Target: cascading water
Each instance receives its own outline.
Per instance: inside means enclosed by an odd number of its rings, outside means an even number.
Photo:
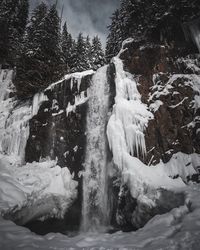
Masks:
[[[98,70],[94,76],[93,75],[91,86],[89,90],[89,97],[90,95],[89,104],[87,118],[87,139],[85,165],[85,171],[83,175],[83,196],[82,219],[82,231],[98,231],[104,229],[106,225],[108,225],[109,216],[107,184],[107,156],[106,152],[107,147],[106,136],[106,127],[108,110],[109,96],[109,90],[107,80],[107,65]]]

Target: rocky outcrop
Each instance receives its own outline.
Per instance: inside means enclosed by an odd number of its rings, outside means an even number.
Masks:
[[[30,135],[26,147],[26,162],[38,161],[43,158],[57,159],[57,162],[59,166],[68,168],[73,176],[74,180],[78,181],[78,195],[65,217],[63,224],[74,226],[74,225],[78,226],[80,222],[81,218],[82,184],[81,171],[83,171],[84,156],[86,139],[85,131],[86,123],[87,104],[88,96],[88,90],[93,73],[91,70],[82,74],[77,73],[69,75],[65,79],[53,84],[44,91],[43,96],[45,96],[44,100],[35,116],[30,121]],[[31,224],[29,228],[33,228]],[[56,221],[55,224],[60,223]]]
[[[78,174],[82,167],[84,153],[85,139],[85,129],[87,105],[87,101],[88,97],[87,90],[90,84],[92,73],[90,72],[89,74],[79,78],[72,76],[69,79],[63,80],[51,86],[44,91],[44,95],[47,95],[47,100],[43,102],[37,114],[30,122],[30,134],[26,148],[26,162],[39,161],[40,158],[50,157],[52,159],[57,158],[58,164],[62,167],[68,167],[71,172],[75,174],[75,179],[78,179]]]
[[[199,160],[196,161],[195,172],[193,168],[193,159],[189,156],[196,153],[200,155],[200,146],[199,142],[200,124],[200,57],[194,43],[188,46],[187,42],[178,43],[178,41],[167,44],[157,44],[140,40],[129,40],[124,44],[119,56],[124,65],[124,70],[132,75],[137,82],[137,87],[140,94],[142,102],[146,104],[147,108],[153,115],[144,131],[147,152],[145,157],[139,156],[140,160],[148,166],[163,163],[165,170],[171,178],[178,178],[180,175],[184,182],[191,179],[198,181],[199,169]],[[130,187],[123,182],[120,175],[117,179],[118,185],[114,187],[118,193],[118,202],[116,202],[116,223],[124,230],[131,230],[141,228],[150,219],[155,215],[165,213],[173,208],[184,204],[185,199],[183,194],[163,189],[146,190],[146,194],[149,199],[153,201],[154,205],[150,206],[143,201],[141,201],[139,197],[135,199],[131,193]],[[177,164],[181,164],[180,171],[171,171],[173,167],[176,167],[176,162],[172,163],[174,159],[180,160],[178,154],[181,153],[186,155],[186,161],[182,160]],[[185,172],[185,177],[181,176],[181,171]],[[135,157],[138,157],[135,152]]]
[[[199,85],[200,77],[200,61],[198,54],[192,54],[191,48],[187,49],[187,44],[184,46],[165,45],[145,44],[132,42],[126,45],[127,49],[120,56],[123,60],[127,71],[135,75],[138,82],[138,89],[142,97],[142,101],[148,105],[149,109],[154,115],[154,119],[150,120],[145,133],[146,144],[148,153],[145,159],[145,164],[156,164],[161,160],[165,162],[169,161],[172,155],[178,152],[183,152],[188,154],[200,152],[199,141],[199,104],[196,103],[200,93]]]

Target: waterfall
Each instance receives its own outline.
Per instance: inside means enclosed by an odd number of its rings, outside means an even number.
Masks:
[[[85,160],[85,170],[83,176],[83,194],[82,217],[82,231],[98,231],[104,229],[108,225],[109,211],[108,205],[107,174],[107,161],[106,148],[107,144],[106,139],[106,128],[108,109],[109,94],[109,90],[107,82],[107,66],[103,66],[105,67],[100,68],[93,77],[91,82],[91,86],[89,90],[89,95],[90,97],[88,106],[87,123],[87,140]]]

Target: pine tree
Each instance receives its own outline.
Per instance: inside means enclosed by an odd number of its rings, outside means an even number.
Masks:
[[[63,74],[64,70],[64,61],[62,55],[60,40],[60,22],[55,4],[50,7],[49,11],[46,4],[42,3],[37,6],[33,12],[31,19],[30,24],[27,30],[27,35],[25,41],[25,45],[18,64],[16,77],[15,84],[17,88],[19,95],[32,95],[39,90],[44,88],[53,81],[57,80]]]
[[[103,51],[101,42],[98,36],[95,36],[92,41],[92,46],[91,50],[92,58],[92,67],[95,71],[96,70],[105,64],[105,56]]]
[[[0,4],[0,59],[0,63],[7,63],[11,65],[12,66],[16,64],[16,60],[20,49],[24,33],[26,25],[27,25],[28,15],[29,4],[28,0],[18,0],[14,1],[10,0],[2,0]]]
[[[71,35],[68,31],[66,21],[63,26],[62,35],[62,39],[61,43],[62,45],[62,49],[64,60],[66,66],[67,72],[70,72],[70,69],[74,66],[71,64],[73,64],[72,60],[74,51],[74,42]]]
[[[45,23],[44,28],[45,26],[44,39],[44,47],[42,48],[44,52],[45,57],[45,61],[48,65],[49,71],[49,82],[52,81],[56,80],[63,75],[64,65],[64,59],[62,53],[61,43],[60,24],[60,19],[58,15],[58,12],[56,8],[56,4],[53,4],[50,9],[45,19]]]
[[[18,95],[23,96],[28,96],[34,94],[43,83],[44,85],[44,78],[47,77],[47,67],[45,63],[44,64],[45,57],[43,49],[44,45],[45,20],[47,13],[47,5],[42,2],[41,4],[36,7],[33,11],[28,28],[27,29],[27,33],[25,37],[24,46],[17,64],[17,72],[16,77],[14,83],[17,89]]]
[[[79,34],[76,45],[75,51],[75,55],[76,55],[74,59],[75,59],[73,63],[73,67],[72,71],[74,72],[78,71],[80,72],[86,70],[90,68],[90,62],[88,60],[86,53],[86,43],[84,38],[82,34],[83,33],[79,33]]]
[[[119,51],[120,50],[122,41],[123,41],[121,24],[120,17],[119,18],[120,11],[117,9],[113,14],[111,18],[111,23],[108,27],[109,30],[109,34],[107,38],[106,49],[106,58],[107,62],[109,62],[111,58],[115,56]]]
[[[136,40],[147,40],[153,42],[159,42],[163,43],[173,41],[183,42],[185,39],[182,28],[183,28],[183,23],[191,20],[199,16],[200,6],[197,0],[193,0],[189,1],[185,0],[153,0],[149,1],[143,0],[121,0],[120,8],[113,15],[111,19],[112,21],[109,27],[109,34],[107,39],[106,52],[106,57],[108,61],[114,56],[118,53],[124,40],[130,37],[134,38]]]
[[[86,38],[85,44],[86,43],[85,53],[86,57],[86,61],[88,62],[88,69],[92,69],[93,68],[92,51],[92,46],[91,44],[89,34]]]

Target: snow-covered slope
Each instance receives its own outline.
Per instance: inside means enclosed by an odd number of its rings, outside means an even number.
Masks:
[[[170,212],[163,215],[158,215],[147,223],[143,228],[135,232],[125,233],[120,231],[113,234],[105,234],[97,233],[83,234],[73,237],[68,237],[64,235],[51,233],[45,236],[39,236],[22,227],[16,226],[13,222],[4,220],[0,217],[0,248],[6,250],[14,249],[16,250],[21,249],[25,250],[42,249],[46,250],[51,249],[95,249],[122,249],[127,250],[132,249],[141,250],[139,249],[148,250],[166,249],[183,250],[198,250],[200,242],[200,220],[199,216],[200,212],[200,189],[199,185],[193,185],[186,187],[185,191],[191,203],[186,202],[183,206],[174,209]]]
[[[46,161],[38,163],[27,164],[24,166],[16,166],[16,164],[10,161],[9,157],[1,156],[0,161],[0,215],[5,217],[5,218],[14,220],[19,224],[23,225],[32,220],[40,218],[51,217],[62,218],[76,197],[77,193],[76,189],[77,185],[77,182],[73,181],[70,173],[68,169],[57,166],[55,161]]]

